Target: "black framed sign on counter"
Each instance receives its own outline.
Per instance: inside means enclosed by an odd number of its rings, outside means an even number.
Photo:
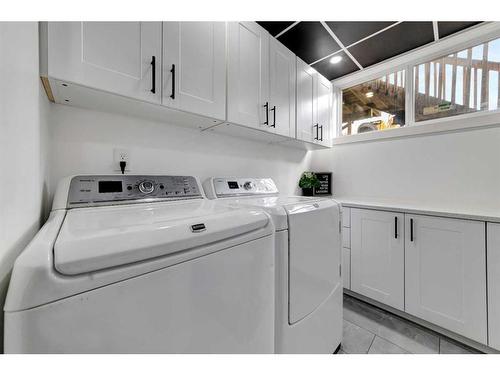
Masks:
[[[314,172],[320,183],[320,187],[314,188],[314,195],[316,196],[327,195],[332,195],[332,173],[330,172]]]

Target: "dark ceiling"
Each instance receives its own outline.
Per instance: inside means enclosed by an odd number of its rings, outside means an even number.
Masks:
[[[386,22],[344,22],[328,21],[324,22],[308,21],[298,22],[288,21],[257,22],[304,61],[312,66],[328,79],[332,80],[378,63],[473,26],[481,22],[436,22],[437,31],[435,36],[433,22],[429,21],[419,22],[398,22],[394,21]],[[336,64],[330,64],[329,59],[335,55],[341,56],[342,60]]]

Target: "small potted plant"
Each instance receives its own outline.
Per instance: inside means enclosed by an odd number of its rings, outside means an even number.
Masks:
[[[304,172],[299,181],[299,186],[302,190],[303,195],[306,196],[313,196],[314,187],[315,188],[316,188],[320,187],[320,182],[316,175],[312,172]]]

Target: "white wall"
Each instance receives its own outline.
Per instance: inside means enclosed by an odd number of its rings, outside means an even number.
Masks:
[[[500,127],[443,134],[432,134],[415,137],[363,143],[355,143],[336,146],[332,150],[314,152],[311,161],[313,170],[331,170],[334,174],[334,193],[341,197],[392,199],[419,203],[427,205],[482,208],[500,207]]]
[[[292,194],[298,193],[297,184],[301,173],[308,168],[309,155],[306,151],[282,146],[266,144],[208,132],[201,132],[197,130],[125,116],[56,104],[51,106],[50,114],[51,140],[51,187],[55,187],[57,182],[64,176],[76,174],[118,173],[119,169],[113,160],[113,148],[126,148],[130,153],[130,173],[139,174],[177,174],[198,176],[203,180],[211,176],[222,176],[273,177],[281,192]]]
[[[47,202],[47,132],[47,118],[48,102],[40,82],[38,67],[38,26],[37,22],[21,23],[0,22],[0,196],[0,305],[2,309],[10,273],[14,260],[38,230],[45,215],[44,208]],[[0,313],[0,353],[3,346],[3,313]]]

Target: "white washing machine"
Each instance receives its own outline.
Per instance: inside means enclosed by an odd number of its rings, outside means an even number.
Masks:
[[[208,198],[225,202],[230,207],[250,207],[263,209],[270,214],[276,229],[275,243],[276,259],[276,322],[275,345],[277,353],[333,353],[339,349],[342,337],[342,315],[341,240],[341,206],[332,199],[309,197],[292,197],[280,196],[275,184],[271,178],[211,178],[202,185]]]
[[[15,263],[5,306],[5,352],[10,353],[273,353],[274,347],[274,228],[269,216],[261,210],[229,207],[205,198],[196,178],[181,176],[153,176],[111,175],[107,176],[78,176],[64,180],[59,184],[50,218]]]

